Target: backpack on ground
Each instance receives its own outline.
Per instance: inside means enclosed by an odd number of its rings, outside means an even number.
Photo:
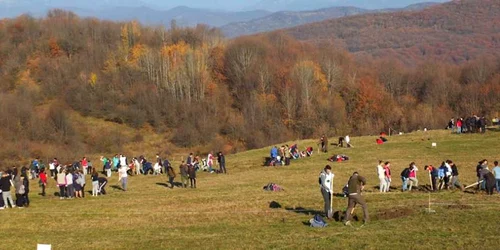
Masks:
[[[314,218],[310,219],[310,226],[313,227],[322,228],[327,226],[328,225],[324,219],[319,215],[315,215]]]

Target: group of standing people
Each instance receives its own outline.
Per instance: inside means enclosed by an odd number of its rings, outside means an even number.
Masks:
[[[30,205],[29,196],[30,188],[27,168],[22,168],[20,173],[16,167],[12,170],[10,169],[4,172],[0,172],[0,209],[3,209],[11,207],[12,208],[18,207],[19,208],[27,207]],[[12,194],[14,190],[16,199],[15,203]]]
[[[448,123],[446,129],[452,130],[454,132],[458,134],[465,133],[485,133],[486,129],[487,121],[485,117],[480,117],[474,114],[472,116],[465,118],[466,119],[460,117],[454,118],[452,117]]]

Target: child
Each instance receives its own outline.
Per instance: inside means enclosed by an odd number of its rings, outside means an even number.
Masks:
[[[59,193],[60,199],[65,199],[66,181],[66,176],[63,168],[60,168],[59,172],[57,175],[57,184],[59,188],[60,192]]]
[[[94,168],[91,176],[92,184],[92,196],[97,196],[99,187],[98,176],[97,172]]]
[[[47,176],[45,172],[45,170],[43,167],[40,172],[39,178],[40,176],[39,184],[42,190],[41,195],[44,196],[45,196],[46,192],[45,194],[45,190],[47,183]]]

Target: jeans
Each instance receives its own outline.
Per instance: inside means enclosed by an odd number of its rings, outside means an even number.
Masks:
[[[222,173],[226,174],[226,170],[225,163],[221,164],[220,165],[220,173]],[[289,162],[285,165],[290,165],[290,158],[286,158],[286,160],[284,160]]]
[[[98,192],[99,185],[98,181],[93,181],[92,184],[92,196],[97,196]]]
[[[6,208],[8,208],[9,204],[8,202],[10,202],[10,204],[13,208],[14,207],[16,206],[12,198],[11,192],[9,191],[3,191],[2,194],[4,203]]]
[[[496,179],[496,184],[497,192],[500,192],[500,179]]]
[[[456,127],[456,130],[457,134],[461,134],[462,130],[461,127]]]
[[[324,201],[324,208],[325,214],[328,218],[332,218],[333,214],[333,211],[331,205],[331,196],[330,192],[328,192],[322,188],[321,191]]]
[[[385,177],[381,177],[383,178],[379,178],[380,182],[379,187],[379,191],[382,192],[386,192],[387,187],[387,183]]]
[[[408,178],[404,177],[400,177],[402,178],[402,190],[403,192],[408,190]]]
[[[128,177],[122,177],[121,180],[122,188],[125,192],[127,189],[127,187]]]

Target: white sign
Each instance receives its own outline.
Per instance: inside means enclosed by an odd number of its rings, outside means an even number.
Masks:
[[[49,244],[37,244],[37,250],[51,250],[51,245]]]

